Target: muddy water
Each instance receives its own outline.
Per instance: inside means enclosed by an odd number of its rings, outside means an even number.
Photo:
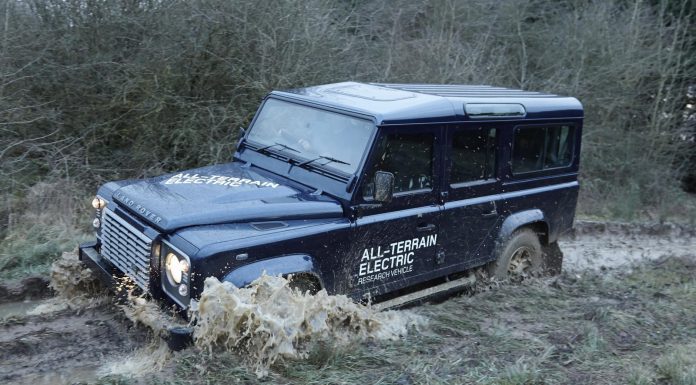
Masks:
[[[144,378],[161,377],[169,370],[158,372],[160,367],[169,368],[176,361],[149,329],[136,325],[144,324],[155,329],[169,321],[168,316],[162,317],[157,306],[141,298],[131,298],[131,304],[122,309],[111,304],[73,255],[65,255],[52,272],[52,286],[60,294],[52,300],[14,303],[0,306],[0,384],[61,384],[81,381],[92,382],[105,375],[140,376]],[[419,332],[408,328],[419,323],[405,312],[376,312],[372,309],[358,306],[341,296],[332,297],[322,293],[313,298],[289,293],[284,282],[266,277],[254,287],[239,289],[211,280],[197,310],[196,342],[195,354],[207,354],[218,349],[237,350],[261,376],[266,373],[269,364],[283,357],[303,357],[315,342],[322,341],[343,344],[375,339],[394,339],[407,332]],[[658,233],[640,230],[604,228],[600,231],[578,232],[575,236],[562,240],[561,246],[565,254],[565,269],[579,274],[585,271],[605,268],[618,271],[640,261],[668,256],[689,256],[696,259],[696,237],[691,233],[668,232]]]
[[[75,252],[67,252],[62,254],[60,258],[53,263],[50,272],[50,286],[57,295],[45,301],[29,311],[29,315],[49,314],[65,310],[77,310],[96,307],[107,304],[112,300],[107,291],[103,288],[92,272],[80,262]]]
[[[98,369],[93,373],[93,377],[97,377],[114,376],[121,376],[129,378],[141,378],[162,370],[174,355],[163,340],[153,340],[147,345],[130,352],[112,357],[106,358],[106,362],[102,363]]]
[[[290,288],[286,279],[264,275],[247,288],[238,288],[228,282],[222,283],[214,278],[206,279],[203,294],[193,314],[195,319],[194,338],[197,346],[210,352],[217,348],[238,350],[254,368],[257,376],[261,377],[267,374],[268,367],[280,358],[304,358],[313,344],[320,342],[340,345],[373,339],[378,340],[395,340],[407,334],[410,328],[425,325],[425,319],[407,311],[393,311],[379,312],[369,307],[355,303],[344,295],[329,296],[324,289],[313,295],[298,292]]]
[[[54,313],[22,317],[0,325],[0,384],[63,384],[96,379],[99,371],[107,357],[125,355],[140,347],[149,338],[146,331],[124,327],[128,323],[115,308],[107,306],[82,310],[78,313],[72,310],[65,310]]]
[[[45,301],[37,300],[32,301],[12,302],[8,303],[0,304],[0,320],[6,320],[10,318],[22,318],[24,317],[38,306],[46,302]]]
[[[141,347],[150,336],[146,330],[131,328],[123,314],[116,308],[89,270],[83,267],[74,253],[65,253],[51,266],[51,286],[57,295],[46,300],[9,303],[0,306],[0,383],[17,384],[67,384],[94,381],[103,370],[105,358],[125,355]]]
[[[632,265],[669,257],[680,257],[693,258],[696,252],[696,233],[694,229],[668,225],[654,226],[620,224],[611,224],[587,222],[576,226],[576,232],[569,237],[560,240],[559,244],[564,254],[563,270],[572,273],[578,273],[608,269],[615,270],[628,270]]]

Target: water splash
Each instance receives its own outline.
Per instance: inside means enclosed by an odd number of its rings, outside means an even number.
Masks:
[[[166,333],[170,328],[175,327],[187,326],[187,322],[177,315],[173,308],[171,312],[164,311],[157,302],[142,296],[134,296],[132,292],[128,292],[127,299],[125,303],[119,306],[127,318],[135,324],[141,324],[152,330],[156,336],[166,337]]]
[[[30,315],[37,315],[55,312],[70,309],[74,310],[88,308],[98,306],[107,303],[109,300],[107,292],[94,275],[92,271],[85,266],[79,259],[75,252],[64,252],[52,265],[50,271],[50,282],[49,286],[56,292],[56,296],[52,298],[27,313]]]
[[[161,371],[165,365],[169,362],[173,354],[162,340],[156,341],[145,347],[137,349],[129,354],[112,359],[103,365],[97,371],[98,377],[115,376],[122,376],[130,378],[139,378],[157,371]]]
[[[238,288],[228,282],[222,282],[212,277],[206,279],[203,293],[197,306],[192,312],[192,318],[195,322],[194,339],[196,345],[210,353],[219,348],[239,351],[253,366],[257,376],[262,377],[268,373],[268,368],[280,358],[304,358],[317,342],[342,345],[358,341],[375,340],[395,340],[407,334],[410,328],[425,325],[425,319],[409,311],[377,311],[368,306],[360,305],[343,295],[329,296],[324,289],[313,295],[299,292],[289,288],[287,279],[263,275],[247,288]]]

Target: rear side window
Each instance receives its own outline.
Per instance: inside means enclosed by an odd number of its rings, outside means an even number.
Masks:
[[[574,132],[574,126],[563,125],[561,126],[537,127],[519,127],[515,129],[514,138],[512,160],[512,170],[515,174],[569,166],[572,161],[572,156]]]
[[[452,145],[452,167],[450,175],[450,183],[454,184],[488,179],[494,177],[495,162],[496,136],[496,128],[480,128],[473,130],[462,130],[454,133]]]

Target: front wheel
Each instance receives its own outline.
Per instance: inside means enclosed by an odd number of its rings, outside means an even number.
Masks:
[[[289,282],[288,285],[293,291],[297,291],[301,294],[307,294],[314,295],[322,288],[318,281],[314,278],[306,274],[299,274],[288,277]]]
[[[529,276],[533,276],[541,274],[543,269],[543,263],[542,248],[538,236],[532,229],[527,228],[523,228],[514,232],[509,239],[499,250],[496,261],[492,262],[488,267],[489,276],[498,280],[502,280],[509,279],[515,281],[519,281]]]

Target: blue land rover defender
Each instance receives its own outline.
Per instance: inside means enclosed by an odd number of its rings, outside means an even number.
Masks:
[[[326,289],[329,294],[345,294],[357,300],[383,301],[460,279],[475,267],[485,267],[491,276],[502,278],[561,269],[556,239],[572,226],[578,193],[578,174],[583,108],[576,98],[489,86],[409,84],[370,84],[347,82],[270,93],[263,101],[248,129],[240,140],[232,161],[144,180],[115,181],[103,184],[94,200],[96,241],[80,245],[80,258],[109,284],[124,276],[154,298],[186,310],[201,294],[205,277],[213,276],[242,288],[263,274],[288,276],[302,290]]]

